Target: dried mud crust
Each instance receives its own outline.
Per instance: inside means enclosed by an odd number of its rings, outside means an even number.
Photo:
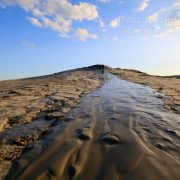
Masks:
[[[80,71],[73,71],[68,73],[56,74],[50,76],[44,77],[35,78],[19,80],[8,81],[4,81],[0,82],[0,170],[0,177],[4,177],[13,162],[20,156],[22,152],[29,148],[34,142],[43,140],[51,130],[51,129],[57,122],[62,120],[65,115],[74,107],[76,106],[80,99],[83,94],[88,93],[96,89],[100,84],[101,77],[100,73],[95,71],[82,70]]]

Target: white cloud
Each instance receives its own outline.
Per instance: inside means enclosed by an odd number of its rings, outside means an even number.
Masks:
[[[117,18],[113,19],[110,23],[110,27],[114,28],[118,27],[119,23],[119,18]]]
[[[82,21],[86,20],[88,21],[92,21],[98,18],[99,17],[97,7],[94,5],[89,3],[83,2],[73,4],[68,0],[45,0],[47,1],[41,0],[1,0],[0,5],[4,7],[9,6],[17,5],[28,12],[31,13],[31,17],[27,19],[33,24],[39,27],[46,27],[50,28],[55,31],[57,31],[60,35],[61,36],[67,36],[69,32],[70,34],[72,28],[71,28],[73,21]]]
[[[42,24],[38,19],[31,17],[26,18],[34,25],[38,27],[42,27]]]
[[[138,11],[143,11],[147,8],[149,4],[149,0],[143,0],[140,4],[138,8]]]
[[[77,4],[74,5],[69,2],[69,0],[63,0],[59,1],[57,0],[51,1],[53,0],[47,0],[47,1],[44,5],[44,9],[48,14],[53,15],[61,16],[68,19],[81,21],[84,20],[93,20],[97,18],[98,16],[98,14],[97,7],[91,4],[83,2],[84,3],[80,2],[81,3]],[[42,5],[44,4],[42,3],[41,3]]]
[[[44,26],[44,27],[51,28],[51,29],[60,33],[64,35],[70,32],[71,28],[71,25],[72,21],[70,20],[64,20],[63,18],[59,17],[58,16],[55,20],[51,20],[50,18],[43,17],[42,19]]]
[[[22,40],[21,45],[29,49],[33,49],[35,46],[36,45],[32,42],[28,40]]]
[[[158,32],[155,36],[156,38],[160,38],[168,36],[170,34],[171,34],[175,33],[180,32],[180,0],[176,0],[176,2],[171,5],[170,6],[161,8],[159,11],[155,12],[151,15],[148,18],[151,23],[154,23],[156,28],[158,28]],[[168,15],[170,14],[171,16]]]
[[[162,8],[157,12],[155,12],[148,17],[148,20],[151,22],[156,22],[160,16],[160,15],[169,11],[170,11],[171,7],[170,9],[168,8]]]
[[[112,1],[110,0],[96,0],[99,2],[104,3],[108,3]]]
[[[148,20],[151,22],[156,22],[159,16],[159,13],[156,12],[154,13],[148,17]]]
[[[173,5],[173,7],[180,7],[180,0],[177,0]]]
[[[83,42],[84,42],[88,39],[97,39],[98,38],[95,34],[91,34],[87,29],[78,28],[80,29],[77,29],[76,34],[75,33],[76,38]]]
[[[99,26],[102,28],[104,28],[104,23],[102,19],[99,19]]]
[[[18,5],[22,8],[26,10],[32,9],[33,7],[39,3],[39,0],[1,0],[0,5],[4,7],[8,6],[17,5]]]

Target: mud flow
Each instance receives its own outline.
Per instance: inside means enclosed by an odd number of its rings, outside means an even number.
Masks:
[[[15,164],[6,179],[40,179],[38,180],[52,179],[69,180],[67,179],[84,180],[100,180],[98,179],[109,180],[129,179],[138,180],[142,179],[153,180],[159,179],[166,180],[179,179],[180,175],[180,142],[179,127],[180,119],[179,115],[168,111],[164,109],[162,100],[159,98],[160,94],[149,88],[144,86],[122,80],[113,75],[108,73],[104,73],[104,84],[95,91],[82,97],[80,104],[76,108],[72,109],[64,119],[56,122],[53,128],[47,137],[45,142],[52,142],[48,148],[39,155],[38,152],[39,144],[34,145],[32,149],[22,155],[17,164]]]

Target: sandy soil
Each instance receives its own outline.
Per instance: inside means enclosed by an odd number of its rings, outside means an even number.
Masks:
[[[76,70],[44,77],[33,78],[24,80],[6,81],[0,82],[0,109],[1,113],[0,120],[1,129],[0,138],[0,175],[2,179],[81,179],[93,180],[96,179],[147,179],[151,180],[162,179],[179,179],[180,161],[180,139],[179,96],[179,79],[175,78],[166,78],[150,76],[136,71],[128,70],[105,68],[105,74],[103,68],[98,66]],[[146,84],[159,91],[163,92],[164,94],[159,93],[152,89],[138,84]],[[137,84],[125,81],[120,79],[126,79],[130,81],[140,83]],[[110,72],[118,76],[115,76],[107,72]]]

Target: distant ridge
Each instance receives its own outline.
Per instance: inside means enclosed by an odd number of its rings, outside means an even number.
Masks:
[[[152,76],[168,78],[175,78],[180,79],[180,75],[164,76],[154,75],[150,75],[144,72],[138,71],[140,70],[131,69],[127,69],[116,67],[118,68],[112,68],[103,64],[97,64],[89,66],[86,67],[71,69],[63,71],[52,73],[54,74],[49,74],[40,76],[36,76],[24,78],[13,79],[5,80],[0,80],[0,82],[3,81],[8,81],[19,80],[38,79],[42,79],[50,77],[52,77],[60,75],[64,75],[68,73],[70,73],[76,71],[89,71],[87,70],[92,71],[101,70],[102,66],[104,69],[104,70],[108,71],[108,70],[110,71],[114,69],[115,70],[123,70],[131,72],[133,72],[147,76]]]

